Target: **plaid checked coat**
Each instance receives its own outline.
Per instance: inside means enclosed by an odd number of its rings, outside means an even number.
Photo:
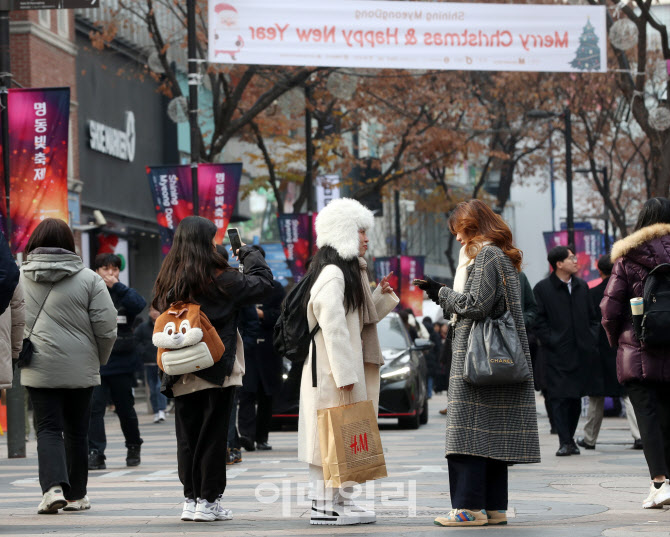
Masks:
[[[529,380],[523,383],[514,385],[477,387],[465,382],[462,377],[469,335],[474,322],[490,316],[495,318],[505,312],[505,290],[501,269],[504,273],[510,307],[530,368],[531,364],[528,344],[520,301],[520,288],[518,274],[510,259],[497,246],[484,246],[468,269],[468,277],[463,294],[444,286],[439,293],[439,302],[447,319],[455,312],[458,316],[454,329],[453,351],[448,393],[446,440],[446,456],[457,454],[471,455],[518,463],[531,463],[540,462],[540,455],[533,381]]]

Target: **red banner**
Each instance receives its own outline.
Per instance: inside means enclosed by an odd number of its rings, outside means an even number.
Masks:
[[[163,256],[169,252],[177,225],[184,218],[193,214],[191,169],[188,165],[146,167],[155,205],[161,238]],[[217,227],[216,242],[222,243],[237,200],[242,168],[242,164],[198,164],[198,175],[199,214],[215,223]]]
[[[401,278],[400,289],[400,304],[401,308],[411,308],[416,318],[420,318],[423,314],[423,300],[424,292],[420,289],[412,284],[414,279],[424,279],[424,266],[425,260],[424,256],[401,256],[400,263]]]
[[[10,89],[8,97],[9,132],[8,149],[10,153],[10,216],[12,223],[12,235],[11,246],[14,253],[23,251],[34,229],[45,217],[58,218],[68,221],[67,175],[70,92],[69,88],[44,88],[40,89]],[[5,204],[3,199],[2,208],[4,218]]]
[[[278,215],[277,219],[279,228],[280,236],[284,249],[285,256],[295,282],[300,281],[306,272],[306,265],[308,260],[312,254],[310,243],[315,242],[316,234],[314,230],[315,214],[311,217],[311,231],[310,228],[310,215],[307,213],[293,213],[289,214]]]

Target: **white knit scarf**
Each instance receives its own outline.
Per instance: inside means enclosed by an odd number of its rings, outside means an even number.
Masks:
[[[463,293],[465,289],[465,285],[467,281],[468,273],[468,267],[474,263],[475,259],[473,258],[469,258],[466,253],[466,247],[462,246],[459,253],[459,262],[454,279],[453,290],[459,293]],[[451,318],[451,323],[455,325],[457,314],[453,314]],[[482,243],[482,247],[491,244],[489,240]]]

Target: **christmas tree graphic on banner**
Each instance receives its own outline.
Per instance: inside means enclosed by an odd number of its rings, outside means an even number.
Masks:
[[[588,18],[587,23],[583,30],[579,40],[579,44],[575,57],[570,63],[571,66],[582,71],[595,71],[600,70],[600,49],[598,45],[598,37],[595,32],[595,29]]]

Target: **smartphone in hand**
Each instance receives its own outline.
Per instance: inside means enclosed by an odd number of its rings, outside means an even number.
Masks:
[[[228,228],[227,232],[231,246],[233,256],[237,256],[238,251],[242,246],[239,230],[236,228]]]
[[[413,281],[413,285],[416,286],[418,286],[422,284],[426,284],[427,283],[425,280],[419,279],[414,279]]]

